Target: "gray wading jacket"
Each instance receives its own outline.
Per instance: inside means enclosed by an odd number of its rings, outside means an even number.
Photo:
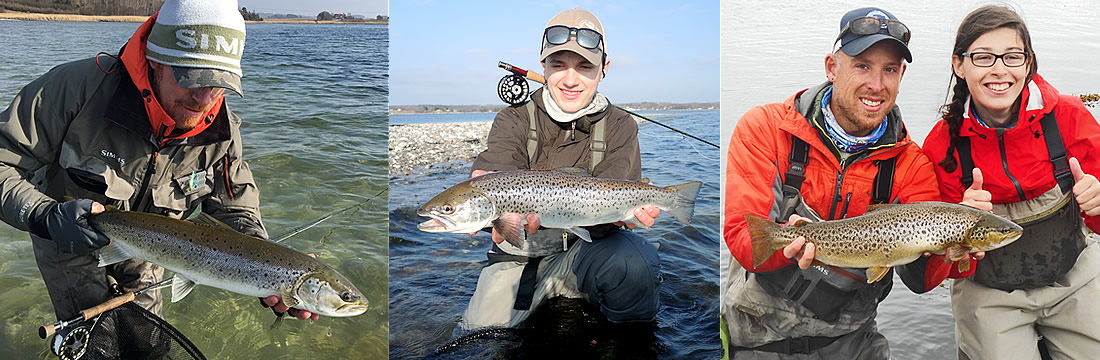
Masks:
[[[191,137],[172,140],[161,146],[155,138],[139,92],[120,61],[101,55],[98,66],[95,58],[60,65],[24,87],[0,116],[0,220],[26,232],[39,206],[69,197],[90,199],[126,210],[148,212],[182,219],[199,208],[244,234],[267,239],[259,211],[259,192],[248,165],[242,160],[242,147],[239,129],[242,120],[224,106],[206,130]]]

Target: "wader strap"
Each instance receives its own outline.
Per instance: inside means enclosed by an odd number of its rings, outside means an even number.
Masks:
[[[956,147],[959,157],[959,163],[961,174],[961,181],[964,191],[972,185],[973,181],[973,173],[974,165],[971,153],[971,146],[969,137],[960,136]]]
[[[537,269],[543,257],[530,258],[530,260],[525,265],[522,272],[513,309],[516,310],[530,310],[537,281]]]
[[[896,164],[896,157],[875,161],[878,166],[878,173],[874,179],[872,196],[871,200],[872,204],[887,204],[891,202],[891,190],[893,183],[894,175]]]
[[[607,149],[607,145],[605,139],[605,124],[606,114],[604,118],[597,122],[593,125],[590,140],[591,165],[589,171],[593,172],[596,166],[603,158]]]
[[[786,174],[784,184],[800,190],[803,181],[805,180],[804,171],[808,163],[808,159],[809,145],[804,141],[797,137],[792,136],[792,149],[789,158],[791,165]]]
[[[537,132],[535,108],[534,101],[529,101],[523,106],[527,109],[529,121],[529,128],[527,132],[527,151],[529,158],[529,166],[534,163],[538,139]]]
[[[1063,193],[1069,192],[1072,188],[1074,184],[1074,180],[1068,164],[1068,157],[1053,111],[1044,116],[1040,121],[1046,146],[1052,163],[1054,176],[1058,183]]]
[[[838,337],[826,337],[809,336],[805,337],[801,337],[781,340],[755,347],[750,348],[735,346],[730,347],[731,352],[744,351],[757,351],[786,354],[807,354],[815,352],[819,349],[829,345],[835,341]]]

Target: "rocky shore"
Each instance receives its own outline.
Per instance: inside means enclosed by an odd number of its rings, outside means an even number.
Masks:
[[[451,170],[459,168],[468,168],[472,160],[481,152],[486,149],[486,140],[492,121],[480,121],[477,122],[389,125],[389,174],[393,176],[418,174],[441,169]]]

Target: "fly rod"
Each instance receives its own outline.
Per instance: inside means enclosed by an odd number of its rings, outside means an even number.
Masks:
[[[118,307],[134,300],[136,296],[149,291],[158,290],[170,286],[169,282],[174,279],[174,275],[147,287],[129,292],[87,309],[82,310],[75,318],[68,320],[61,320],[55,323],[39,327],[39,336],[43,339],[55,334],[57,330],[61,330],[91,319],[105,312]],[[359,207],[378,197],[388,189],[384,189],[371,197],[356,204],[334,211],[306,224],[291,229],[275,237],[272,241],[278,243],[321,223],[337,215]]]
[[[501,94],[502,100],[515,105],[526,99],[527,94],[526,89],[526,84],[518,84],[506,77],[502,82],[501,87],[503,91]],[[523,69],[504,62],[498,62],[498,66],[517,75],[539,83],[545,84],[545,77],[532,70]],[[644,116],[618,106],[615,107],[632,115],[643,119],[704,143],[719,149],[720,146],[690,134]],[[506,92],[511,89],[511,92]]]

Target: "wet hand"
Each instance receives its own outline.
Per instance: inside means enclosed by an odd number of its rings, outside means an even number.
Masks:
[[[972,173],[973,177],[973,184],[963,193],[963,199],[960,204],[988,212],[992,212],[991,194],[990,192],[982,189],[983,183],[983,179],[982,174],[979,168],[974,168]]]
[[[1100,183],[1094,175],[1084,173],[1080,166],[1079,161],[1075,158],[1070,158],[1069,163],[1070,169],[1075,180],[1075,184],[1072,189],[1077,202],[1086,215],[1091,216],[1095,216],[1100,215]]]
[[[637,219],[641,223],[647,228],[652,226],[655,222],[655,218],[659,216],[660,212],[660,208],[653,206],[645,206],[633,209],[633,214]],[[614,224],[618,226],[626,226],[630,229],[634,229],[638,226],[619,221],[621,222],[615,222]]]

